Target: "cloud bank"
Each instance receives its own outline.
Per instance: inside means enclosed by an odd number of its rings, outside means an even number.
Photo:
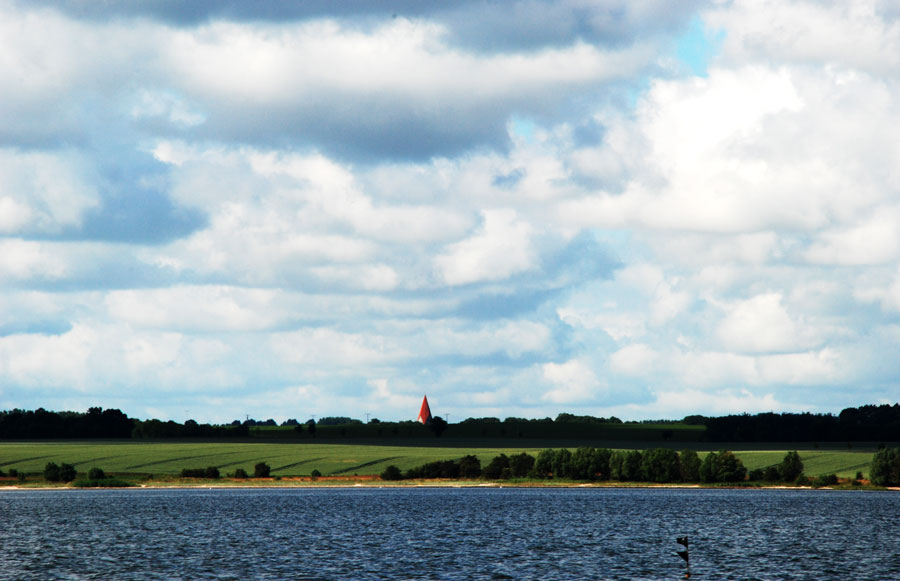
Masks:
[[[373,2],[273,4],[264,8],[243,2],[2,2],[0,12],[0,408],[85,409],[93,404],[120,408],[133,416],[225,421],[244,416],[307,419],[311,414],[410,419],[423,392],[438,415],[545,417],[567,410],[636,419],[754,411],[825,410],[895,400],[899,367],[892,351],[900,336],[900,146],[892,129],[900,125],[900,14],[890,2],[731,2],[582,1],[490,3]]]

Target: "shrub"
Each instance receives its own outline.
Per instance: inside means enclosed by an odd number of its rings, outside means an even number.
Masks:
[[[218,468],[214,466],[212,466],[205,468],[195,468],[191,469],[187,468],[181,470],[181,477],[188,478],[199,478],[218,479],[220,475]]]
[[[232,476],[233,478],[240,479],[245,479],[249,477],[249,476],[246,470],[242,468],[237,468],[234,472]]]
[[[5,477],[6,475],[1,469],[0,472],[0,478]]]
[[[105,472],[100,468],[94,467],[89,470],[88,475],[88,480],[101,480],[106,478]]]
[[[64,482],[71,482],[75,480],[77,476],[77,472],[74,466],[64,463],[60,467],[60,473],[59,471],[60,480]]]
[[[402,474],[398,467],[394,465],[388,465],[382,472],[380,476],[382,480],[389,481],[397,481],[402,479]]]
[[[478,478],[482,472],[480,460],[475,455],[466,455],[458,461],[459,471],[459,476],[463,478]]]
[[[749,481],[760,481],[764,479],[764,470],[759,468],[750,471],[748,477]]]
[[[322,473],[317,469],[313,469],[310,475],[313,478],[317,478],[322,476]]]
[[[535,458],[526,453],[522,452],[522,453],[509,457],[509,464],[511,475],[518,478],[526,477],[532,469],[535,463]]]
[[[498,456],[494,457],[488,465],[483,469],[482,476],[487,479],[507,479],[511,476],[509,459],[505,454],[501,454]]]
[[[51,482],[56,482],[60,481],[60,467],[56,463],[50,462],[45,465],[43,475],[45,480]]]
[[[254,467],[254,478],[269,478],[271,469],[268,464],[264,462],[259,462]]]
[[[18,470],[14,468],[10,468],[8,472],[8,476],[12,478],[16,478],[20,477]],[[25,476],[23,475],[22,475],[20,476]]]
[[[820,475],[814,480],[813,485],[818,488],[836,485],[838,482],[838,477],[834,474],[829,474],[827,475]]]
[[[108,477],[103,479],[97,479],[77,480],[71,485],[78,488],[114,487],[118,488],[129,487],[133,485],[128,482],[117,479],[117,478]]]

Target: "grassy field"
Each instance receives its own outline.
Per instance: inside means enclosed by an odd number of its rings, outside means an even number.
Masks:
[[[81,473],[98,466],[109,473],[124,474],[177,475],[183,468],[203,468],[215,465],[224,475],[240,467],[252,474],[255,463],[265,462],[271,466],[273,476],[305,476],[318,469],[323,475],[377,475],[387,466],[393,464],[404,470],[432,461],[458,458],[470,453],[477,455],[485,466],[494,456],[503,453],[510,455],[524,451],[536,456],[538,448],[478,448],[395,446],[309,443],[199,443],[129,442],[103,443],[89,442],[0,442],[0,470],[6,471],[12,468],[28,473],[40,473],[48,462],[73,464]],[[867,475],[872,451],[799,450],[808,476],[834,473],[842,477],[853,477],[858,470]],[[736,451],[748,470],[779,464],[786,450]]]
[[[373,446],[334,444],[224,443],[144,443],[0,442],[0,470],[16,469],[21,472],[39,473],[48,462],[73,464],[78,471],[86,471],[93,467],[99,467],[110,473],[125,474],[178,474],[182,469],[215,466],[224,474],[242,468],[252,474],[255,463],[266,462],[271,467],[273,476],[289,476],[308,475],[315,469],[326,475],[360,475],[379,474],[386,466],[393,464],[404,470],[432,461],[457,458],[473,452],[469,449],[457,448]],[[523,449],[481,448],[475,451],[484,464],[500,453],[520,453]],[[535,455],[539,450],[524,449]]]

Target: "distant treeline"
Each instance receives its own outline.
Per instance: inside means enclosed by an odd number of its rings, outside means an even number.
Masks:
[[[716,417],[688,416],[684,422],[706,425],[705,440],[712,442],[807,442],[900,441],[900,404],[870,405],[845,409],[837,416],[829,414],[795,413],[762,413],[753,415],[747,414]]]
[[[449,425],[437,417],[429,427],[413,422],[382,422],[374,418],[367,424],[349,417],[327,417],[302,423],[293,418],[278,426],[274,420],[259,421],[248,419],[225,425],[200,424],[193,420],[182,423],[152,419],[142,421],[129,417],[119,410],[93,407],[86,412],[52,412],[43,409],[0,411],[0,439],[62,439],[127,438],[150,439],[179,438],[295,438],[351,439],[420,438],[434,436],[475,439],[518,438],[594,441],[605,440],[688,442],[900,442],[900,404],[847,408],[838,415],[803,413],[769,413],[733,415],[717,417],[689,416],[680,421],[625,422],[615,417],[607,418],[561,413],[555,419],[497,418],[471,418]]]
[[[69,412],[51,412],[41,408],[34,411],[14,410],[0,412],[0,438],[9,439],[65,439],[130,438],[134,430],[135,420],[129,418],[118,409],[103,409],[99,407],[91,407],[87,413]]]
[[[92,406],[87,413],[73,412],[53,412],[42,409],[28,411],[16,409],[0,412],[0,439],[66,439],[193,438],[246,437],[249,429],[245,426],[213,426],[189,420],[182,424],[154,419],[143,421],[130,418],[118,409],[104,409]]]

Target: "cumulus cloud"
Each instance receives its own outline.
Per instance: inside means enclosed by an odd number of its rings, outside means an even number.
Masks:
[[[447,251],[436,258],[435,263],[439,274],[443,281],[451,286],[484,281],[501,280],[528,270],[537,266],[537,257],[531,242],[533,228],[528,222],[518,220],[514,210],[503,209],[501,210],[484,210],[483,215],[483,225],[474,235],[450,246]]]
[[[568,404],[587,401],[604,401],[606,393],[606,385],[597,376],[586,362],[579,360],[572,360],[559,364],[550,362],[543,365],[542,369],[543,377],[554,387],[543,395],[543,399],[555,403],[563,403]]]
[[[292,412],[401,418],[424,390],[451,414],[544,416],[576,406],[589,413],[637,418],[695,413],[809,409],[827,411],[895,397],[897,368],[888,346],[896,343],[900,307],[899,164],[898,12],[890,2],[700,2],[622,1],[387,3],[105,2],[102,7],[62,0],[33,3],[0,0],[0,373],[4,401],[19,407],[60,407],[53,402],[96,403],[179,417],[187,407],[229,409],[219,421],[265,410],[260,397]],[[679,45],[699,44],[708,62],[680,62]],[[141,402],[122,394],[140,388]]]

